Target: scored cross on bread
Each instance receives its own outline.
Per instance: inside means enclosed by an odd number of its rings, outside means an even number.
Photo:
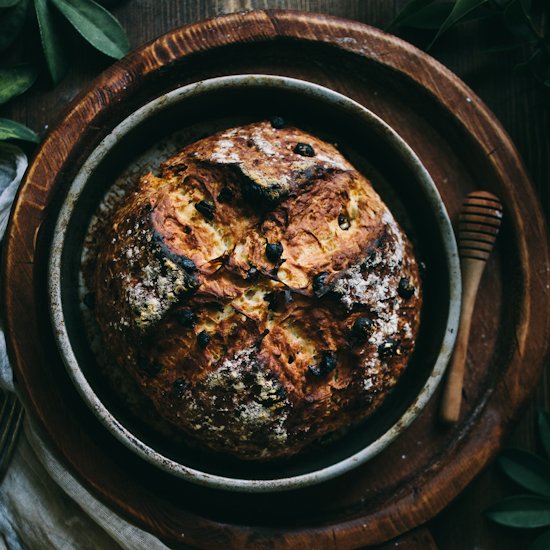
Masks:
[[[159,175],[146,174],[115,210],[102,236],[94,278],[95,314],[107,350],[134,378],[162,416],[208,448],[246,459],[271,459],[294,455],[322,437],[355,424],[375,411],[398,380],[412,353],[420,321],[421,282],[411,243],[367,179],[353,167],[335,147],[299,129],[261,122],[226,130],[189,145],[162,165]]]

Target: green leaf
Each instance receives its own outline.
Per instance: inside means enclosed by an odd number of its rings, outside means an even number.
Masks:
[[[498,460],[500,466],[504,473],[523,488],[540,495],[546,496],[550,497],[550,464],[536,455],[527,451],[516,449],[511,449],[503,452]]]
[[[495,11],[490,3],[483,3],[469,12],[460,20],[463,21],[467,21],[483,19],[495,17]]]
[[[450,14],[454,6],[454,2],[440,2],[425,7],[412,15],[402,20],[401,25],[407,27],[418,29],[433,30],[439,29]],[[494,11],[487,6],[482,5],[465,15],[461,21],[467,21],[475,19],[481,19],[495,16]]]
[[[409,0],[409,2],[403,7],[390,24],[389,27],[390,28],[400,24],[403,20],[413,15],[427,6],[434,3],[436,0]]]
[[[550,413],[539,409],[538,416],[538,426],[540,438],[546,455],[550,459]],[[549,78],[550,76],[550,70],[549,72]]]
[[[478,8],[487,2],[487,0],[456,0],[453,9],[438,31],[436,35],[428,47],[429,49],[438,38],[452,26],[457,23],[472,11],[477,8]]]
[[[514,0],[508,4],[504,12],[504,20],[507,27],[510,32],[519,39],[526,41],[530,41],[534,38],[531,30],[527,22],[528,16],[522,3],[521,0]]]
[[[526,12],[530,12],[532,3],[532,0],[521,0],[522,5],[524,9]]]
[[[485,512],[486,516],[494,522],[505,526],[521,528],[534,528],[550,526],[550,499],[543,497],[531,495],[520,495],[505,499],[489,508]]]
[[[524,72],[528,70],[534,71],[540,62],[543,56],[543,51],[539,48],[534,50],[529,58],[523,62],[519,63],[515,65],[513,70],[516,72]]]
[[[500,12],[502,12],[507,5],[516,0],[492,0],[490,3],[496,7],[494,8]]]
[[[528,550],[548,550],[550,547],[550,531],[547,531],[537,538],[528,546]]]
[[[0,0],[0,8],[9,8],[14,6],[21,0]]]
[[[129,50],[129,42],[124,30],[115,17],[104,8],[92,0],[52,0],[53,3],[75,28],[90,44],[103,53],[116,59],[122,58]]]
[[[66,48],[64,48],[60,38],[59,27],[49,5],[48,0],[34,0],[34,4],[39,26],[42,45],[49,73],[53,83],[55,86],[64,76],[68,67],[68,61]]]
[[[37,77],[37,72],[34,66],[28,65],[23,65],[18,67],[14,67],[9,69],[0,69],[0,104],[5,103],[11,99],[23,93],[33,85]]]
[[[454,4],[453,2],[444,2],[440,3],[432,4],[423,8],[409,16],[401,20],[400,24],[403,26],[418,29],[435,30],[440,28],[440,27],[450,14]]]
[[[15,139],[33,142],[39,143],[39,136],[32,130],[21,124],[11,120],[0,118],[0,141],[10,139]]]
[[[20,0],[16,5],[3,11],[0,20],[0,51],[7,49],[14,41],[20,33],[25,23],[30,0]]]

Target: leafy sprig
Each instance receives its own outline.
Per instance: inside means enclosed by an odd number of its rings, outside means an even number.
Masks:
[[[498,463],[504,474],[528,493],[509,497],[495,504],[485,511],[486,516],[495,523],[509,527],[524,529],[530,529],[550,527],[550,413],[541,411],[538,416],[538,429],[543,448],[546,456],[542,457],[528,451],[517,449],[511,449],[504,451],[498,459]],[[550,529],[532,541],[527,550],[540,550],[550,548]]]
[[[94,0],[0,0],[0,53],[9,48],[21,34],[29,21],[35,19],[33,29],[39,34],[47,74],[54,87],[63,79],[69,67],[67,37],[63,30],[63,19],[67,21],[77,34],[102,53],[114,59],[120,59],[129,51],[129,43],[125,31],[113,15]],[[0,104],[4,104],[13,98],[27,91],[35,82],[38,76],[38,70],[34,65],[26,64],[18,66],[0,69]],[[39,141],[37,134],[23,125],[6,119],[0,119],[0,141],[11,139],[35,142]]]
[[[33,130],[17,122],[8,119],[0,118],[0,141],[14,139],[31,142],[39,143],[39,137]]]
[[[529,69],[542,84],[550,88],[550,38],[544,25],[537,20],[543,21],[544,17],[535,17],[535,10],[531,0],[410,0],[403,6],[389,27],[405,27],[433,31],[433,36],[427,47],[431,48],[437,40],[452,27],[473,20],[488,19],[492,26],[503,31],[506,38],[482,51],[488,53],[499,53],[522,49],[526,52],[525,60],[516,67],[520,69]],[[546,1],[541,8],[542,13],[548,15],[549,5]]]
[[[7,102],[11,99],[27,91],[34,83],[37,77],[37,72],[35,67],[31,65],[23,65],[8,69],[0,70],[0,104],[3,104]]]

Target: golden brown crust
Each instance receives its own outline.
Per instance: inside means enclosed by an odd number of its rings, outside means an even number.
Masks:
[[[418,329],[421,301],[420,278],[410,243],[368,181],[350,165],[334,147],[296,128],[276,129],[264,122],[227,130],[186,147],[163,165],[160,177],[148,174],[115,212],[101,241],[95,275],[96,315],[107,349],[135,378],[161,415],[208,447],[247,459],[270,459],[294,455],[320,437],[365,418],[378,407],[407,364]]]

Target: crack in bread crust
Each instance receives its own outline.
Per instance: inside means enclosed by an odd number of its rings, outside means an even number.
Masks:
[[[162,165],[160,177],[148,173],[112,214],[101,237],[94,274],[95,314],[107,351],[132,375],[163,417],[210,449],[249,459],[274,459],[294,455],[322,437],[366,418],[378,407],[395,384],[412,354],[420,320],[421,283],[412,245],[372,186],[333,146],[296,128],[273,128],[267,121],[220,132],[189,145]]]

